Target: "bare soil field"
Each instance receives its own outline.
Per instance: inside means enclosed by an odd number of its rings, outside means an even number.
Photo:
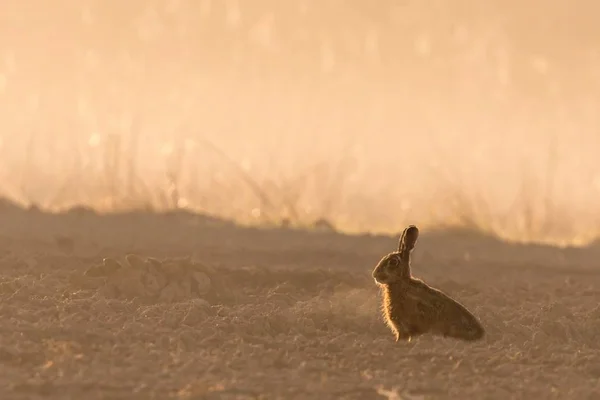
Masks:
[[[212,218],[181,212],[160,215],[141,212],[101,216],[83,209],[53,215],[4,203],[0,208],[0,398],[8,400],[31,399],[561,399],[600,399],[600,246],[581,249],[515,245],[473,233],[458,231],[435,232],[424,229],[414,254],[413,274],[454,297],[478,316],[488,333],[482,341],[470,343],[428,336],[398,344],[380,316],[379,291],[370,274],[381,257],[396,248],[397,237],[245,228]],[[103,258],[112,258],[107,268],[100,268]]]

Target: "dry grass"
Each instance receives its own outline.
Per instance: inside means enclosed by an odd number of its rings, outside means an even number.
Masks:
[[[278,172],[277,164],[272,166],[268,175],[255,173],[210,140],[198,139],[193,147],[183,141],[169,147],[156,168],[162,172],[162,178],[144,176],[138,165],[137,136],[133,130],[125,144],[121,136],[110,135],[95,148],[76,152],[72,167],[57,188],[55,179],[44,175],[30,156],[23,173],[5,176],[1,194],[22,205],[33,205],[45,210],[57,211],[80,205],[104,213],[140,210],[159,212],[182,209],[211,214],[247,225],[337,229],[354,233],[368,231],[394,234],[400,226],[417,221],[427,229],[464,228],[521,243],[546,243],[556,245],[584,245],[598,238],[598,217],[593,209],[577,214],[569,204],[557,202],[554,197],[556,160],[550,156],[545,176],[536,176],[524,165],[520,183],[509,204],[501,209],[494,206],[484,187],[441,169],[428,169],[429,180],[435,182],[431,195],[402,192],[402,185],[386,185],[376,191],[361,194],[360,181],[368,181],[370,177],[357,175],[358,161],[347,154],[316,162],[289,173]]]

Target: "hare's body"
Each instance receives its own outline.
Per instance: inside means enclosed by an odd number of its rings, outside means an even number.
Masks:
[[[465,340],[476,340],[482,338],[484,334],[484,330],[474,316],[463,306],[442,292],[429,286],[420,280],[411,277],[410,282],[385,284],[381,285],[383,294],[383,311],[386,322],[395,335],[397,341],[403,339],[409,340],[413,337],[428,333]]]
[[[373,277],[382,289],[383,299],[383,311],[386,322],[395,335],[397,340],[409,340],[414,337],[427,333],[471,341],[481,339],[484,335],[484,329],[474,316],[462,305],[439,290],[429,286],[422,281],[411,276],[410,269],[410,253],[414,247],[418,234],[417,228],[411,226],[404,231],[400,242],[399,251],[388,255],[381,260],[373,272]]]

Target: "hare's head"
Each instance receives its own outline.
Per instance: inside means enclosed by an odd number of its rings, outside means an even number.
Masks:
[[[373,272],[373,277],[379,284],[389,284],[399,282],[410,279],[411,275],[410,268],[410,255],[415,246],[419,233],[418,227],[411,225],[402,232],[399,244],[398,251],[389,254],[380,260]]]

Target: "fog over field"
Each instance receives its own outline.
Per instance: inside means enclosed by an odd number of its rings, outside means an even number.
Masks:
[[[276,223],[286,217],[301,225],[322,217],[349,231],[397,232],[401,224],[412,219],[428,225],[471,223],[508,239],[584,244],[597,234],[600,169],[595,159],[600,147],[600,49],[600,29],[594,20],[600,6],[592,0],[567,1],[421,2],[310,1],[282,2],[272,0],[240,1],[56,1],[49,4],[28,0],[0,5],[0,49],[1,177],[3,194],[22,203],[54,208],[83,203],[103,208],[174,207],[162,199],[176,185],[181,205],[252,223]]]
[[[25,0],[0,2],[0,399],[403,399],[600,399],[598,328],[600,229],[600,3],[592,0],[393,1],[339,0]],[[398,249],[398,234],[411,223],[422,231],[414,253],[412,274],[460,302],[479,319],[486,332],[483,340],[471,343],[428,335],[398,344],[381,317],[380,292],[371,273],[381,257]]]

